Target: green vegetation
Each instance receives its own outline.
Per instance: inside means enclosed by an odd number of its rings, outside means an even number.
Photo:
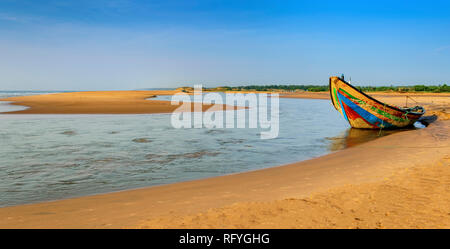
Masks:
[[[417,85],[411,86],[392,86],[388,87],[384,86],[378,87],[373,87],[369,86],[365,87],[357,87],[358,89],[363,91],[366,92],[383,91],[404,92],[433,92],[437,93],[442,92],[450,92],[450,87],[445,84],[442,85],[434,86]]]
[[[247,86],[240,86],[234,87],[224,86],[213,88],[205,89],[208,91],[288,91],[290,92],[299,91],[320,92],[329,91],[329,85],[249,85]],[[444,85],[432,86],[421,85],[407,86],[356,86],[356,88],[364,92],[433,92],[437,93],[442,92],[450,92],[450,86],[443,84]]]

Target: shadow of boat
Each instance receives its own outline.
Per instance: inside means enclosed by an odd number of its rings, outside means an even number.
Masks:
[[[364,129],[350,128],[345,131],[339,135],[334,137],[328,137],[327,139],[331,141],[329,148],[331,151],[335,151],[340,150],[358,145],[378,138],[396,133],[405,131],[414,130],[427,127],[430,124],[436,121],[438,117],[435,115],[431,115],[429,116],[423,116],[412,126],[399,129],[380,129],[376,130],[372,129]]]
[[[332,137],[326,138],[331,141],[329,148],[331,151],[335,151],[340,150],[351,147],[374,140],[381,137],[408,130],[413,130],[417,128],[404,129],[390,130],[376,130],[364,129],[350,128],[345,131],[336,137]]]
[[[436,115],[431,115],[429,116],[423,116],[420,118],[419,118],[418,122],[419,122],[425,126],[427,126],[432,123],[436,121],[438,118],[438,116]]]

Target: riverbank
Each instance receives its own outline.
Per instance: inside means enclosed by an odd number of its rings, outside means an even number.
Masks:
[[[301,197],[292,197],[271,201],[241,202],[219,208],[211,209],[194,215],[178,216],[170,215],[147,220],[137,226],[143,228],[225,228],[256,229],[291,228],[297,229],[318,228],[362,229],[369,228],[411,228],[415,229],[420,228],[434,229],[439,228],[450,228],[450,179],[450,155],[446,154],[433,162],[416,164],[411,162],[411,166],[395,170],[392,174],[373,182],[368,180],[363,183],[347,183],[337,187],[333,187],[328,190],[315,192]],[[449,148],[448,144],[441,148]]]
[[[79,198],[5,208],[0,209],[0,228],[73,228],[194,227],[293,227],[293,221],[286,218],[294,216],[299,221],[296,227],[342,227],[346,225],[348,220],[340,222],[340,219],[350,218],[355,214],[352,224],[358,224],[359,220],[371,221],[367,227],[394,227],[386,220],[397,219],[398,215],[409,223],[392,223],[401,226],[409,224],[420,226],[424,223],[433,226],[432,218],[441,217],[441,222],[446,222],[448,215],[449,181],[449,121],[438,121],[425,129],[398,133],[315,159],[273,168],[213,178]],[[292,212],[298,203],[303,202],[311,208]],[[361,207],[369,204],[374,206],[377,217]],[[407,197],[411,204],[396,201]],[[310,219],[314,223],[305,223],[301,220]],[[373,198],[373,202],[365,202],[368,197]],[[411,192],[407,188],[412,188],[420,193]],[[385,197],[393,202],[382,202]],[[331,213],[330,209],[335,209],[337,213]],[[379,212],[384,212],[385,216],[381,217]],[[429,171],[431,175],[423,174]]]
[[[440,115],[438,120],[425,129],[401,132],[321,157],[296,163],[266,169],[218,177],[140,189],[43,203],[0,208],[0,228],[202,228],[206,227],[219,228],[348,228],[450,227],[450,188],[449,121],[444,121],[449,104],[432,99],[426,106],[428,112],[435,112]]]

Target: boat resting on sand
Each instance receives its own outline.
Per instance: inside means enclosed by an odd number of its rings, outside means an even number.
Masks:
[[[410,108],[402,108],[393,106],[379,101],[358,90],[342,78],[336,77],[330,77],[329,86],[331,99],[334,106],[349,123],[353,128],[372,129],[379,129],[383,128],[390,129],[399,128],[409,126],[415,122],[425,113],[425,109],[421,106],[417,106]]]

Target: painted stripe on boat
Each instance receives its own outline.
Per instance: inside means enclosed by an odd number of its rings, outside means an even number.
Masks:
[[[400,122],[405,122],[409,121],[409,120],[406,115],[406,119],[396,116],[387,112],[373,106],[369,105],[364,101],[357,98],[353,96],[343,89],[341,88],[338,90],[343,92],[351,98],[353,99],[361,105],[365,105],[369,107],[370,109],[383,116],[389,119]],[[405,114],[403,113],[402,113],[403,115]]]
[[[377,126],[383,128],[395,128],[396,126],[379,118],[367,111],[362,108],[358,105],[356,104],[348,98],[343,95],[342,93],[338,92],[339,99],[343,101],[347,106],[353,110],[369,123]],[[376,125],[377,123],[380,125]]]
[[[340,98],[338,97],[340,107],[341,111],[341,112],[346,120],[349,122],[350,122],[347,116],[343,105]],[[338,91],[338,95],[339,97],[339,93]]]

